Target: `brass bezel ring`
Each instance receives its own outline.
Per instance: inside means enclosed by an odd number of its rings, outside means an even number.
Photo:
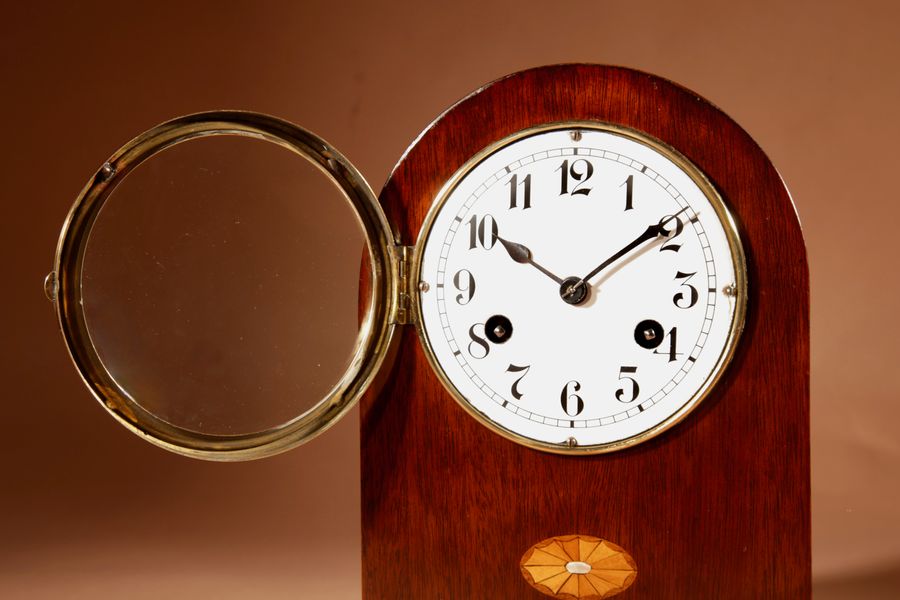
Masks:
[[[327,429],[351,409],[370,385],[387,355],[394,334],[398,292],[398,278],[393,263],[396,243],[390,227],[374,193],[356,168],[324,140],[303,128],[271,116],[241,111],[218,111],[189,115],[166,122],[140,135],[115,152],[89,181],[71,208],[60,234],[53,271],[48,278],[47,292],[55,304],[63,336],[72,360],[88,388],[113,417],[130,430],[148,441],[173,452],[195,458],[224,461],[250,460],[279,453],[306,442]],[[84,256],[91,230],[104,204],[116,186],[130,171],[155,154],[176,144],[200,137],[218,135],[248,136],[277,144],[310,161],[338,187],[355,212],[363,231],[369,254],[370,295],[347,371],[331,390],[310,409],[284,424],[264,431],[231,436],[205,434],[171,424],[143,408],[116,380],[102,362],[89,334],[82,305],[82,272]]]
[[[422,318],[421,295],[415,294],[413,300],[417,333],[428,361],[445,389],[466,412],[494,432],[514,442],[533,449],[563,455],[589,455],[618,451],[652,439],[681,422],[710,394],[734,356],[745,325],[748,294],[747,261],[736,221],[718,191],[701,170],[676,149],[649,134],[628,127],[601,121],[573,120],[546,123],[523,129],[492,143],[467,160],[445,183],[436,196],[425,218],[416,243],[411,271],[415,281],[424,279],[422,262],[426,243],[436,220],[453,190],[481,162],[502,148],[524,138],[549,131],[564,130],[596,130],[614,134],[639,142],[662,154],[685,172],[698,186],[710,202],[725,232],[735,270],[735,309],[726,342],[709,376],[686,403],[672,414],[654,426],[632,437],[603,444],[570,446],[532,439],[506,428],[490,419],[468,402],[446,374],[434,351]]]

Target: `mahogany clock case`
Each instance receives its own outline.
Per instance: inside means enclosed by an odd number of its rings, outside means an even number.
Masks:
[[[730,367],[700,407],[673,429],[633,448],[598,456],[560,456],[532,450],[496,435],[465,413],[434,376],[413,327],[400,328],[398,355],[380,390],[367,393],[361,403],[363,587],[365,597],[538,598],[517,570],[526,549],[545,538],[575,534],[598,536],[623,547],[637,562],[637,579],[621,598],[793,598],[810,596],[809,377],[808,272],[802,234],[791,199],[777,171],[753,139],[725,114],[694,93],[664,79],[630,69],[590,65],[558,65],[516,73],[485,86],[446,111],[409,147],[380,194],[380,202],[404,245],[415,242],[438,190],[470,157],[497,140],[535,125],[571,121],[600,121],[638,130],[675,148],[701,170],[716,187],[737,220],[748,262],[749,297],[744,333]]]
[[[629,69],[591,65],[558,65],[523,71],[491,83],[456,104],[429,126],[402,157],[377,200],[353,165],[317,136],[281,120],[253,113],[204,113],[173,120],[143,134],[115,153],[83,190],[63,228],[55,268],[47,280],[47,294],[56,304],[65,339],[77,368],[102,404],[126,427],[168,450],[218,461],[257,458],[292,448],[325,430],[347,412],[376,376],[382,384],[368,391],[361,402],[363,589],[366,597],[518,598],[536,594],[518,568],[524,553],[541,541],[564,535],[605,541],[634,559],[638,579],[621,597],[715,598],[808,597],[810,588],[808,275],[802,237],[792,202],[776,170],[752,139],[723,113],[693,93],[663,79]],[[745,255],[749,288],[743,334],[731,363],[700,406],[670,430],[633,447],[602,455],[554,455],[512,442],[472,418],[441,384],[417,335],[414,295],[420,256],[408,256],[442,187],[473,157],[511,135],[543,126],[589,122],[636,132],[676,150],[708,179],[736,219]],[[140,405],[108,370],[88,333],[80,291],[84,252],[94,220],[121,178],[150,155],[189,139],[221,134],[260,137],[306,157],[343,190],[365,230],[370,249],[363,264],[361,328],[350,366],[338,384],[313,408],[278,427],[244,435],[205,434],[173,423]]]

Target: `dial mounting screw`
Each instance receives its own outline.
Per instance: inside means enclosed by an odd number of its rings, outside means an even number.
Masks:
[[[423,281],[420,281],[418,285],[418,289],[422,292],[427,292],[430,290],[430,286],[427,282]]]
[[[566,440],[565,444],[570,448],[573,448],[578,446],[578,442],[575,437],[570,437]]]
[[[737,290],[735,284],[729,284],[724,287],[722,291],[726,296],[733,297],[737,296]]]
[[[582,132],[579,130],[574,130],[570,132],[570,136],[572,140],[573,141],[577,142],[581,140],[582,138]]]

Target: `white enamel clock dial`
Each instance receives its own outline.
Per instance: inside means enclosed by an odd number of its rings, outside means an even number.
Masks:
[[[620,448],[649,438],[680,420],[706,395],[731,357],[743,323],[746,282],[743,252],[730,215],[717,193],[696,168],[670,148],[635,132],[594,124],[566,124],[522,132],[482,152],[459,171],[436,199],[420,239],[420,331],[431,361],[449,390],[473,416],[503,435],[530,446],[558,452],[599,452]]]

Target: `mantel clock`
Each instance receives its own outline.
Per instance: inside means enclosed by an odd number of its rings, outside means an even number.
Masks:
[[[118,421],[152,443],[191,457],[240,461],[282,452],[318,435],[358,403],[361,407],[363,587],[366,598],[755,598],[810,597],[808,397],[808,276],[800,228],[790,197],[776,170],[750,136],[712,104],[670,81],[629,69],[594,65],[559,65],[526,70],[490,83],[451,107],[423,131],[397,164],[378,199],[348,159],[311,132],[273,117],[247,112],[207,112],[176,119],[146,132],[116,152],[90,180],[65,221],[47,291],[57,308],[66,345],[87,386]],[[85,258],[93,229],[108,198],[134,168],[169,148],[219,136],[260,139],[305,159],[338,188],[365,235],[359,329],[346,368],[322,397],[277,424],[249,432],[209,431],[155,408],[155,398],[112,367],[84,306]]]

